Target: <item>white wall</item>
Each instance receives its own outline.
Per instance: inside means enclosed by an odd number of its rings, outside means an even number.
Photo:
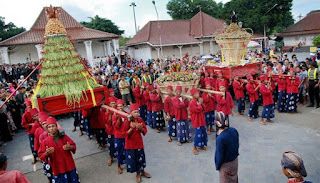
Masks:
[[[317,35],[318,34],[307,34],[309,35],[305,35],[289,36],[283,37],[284,41],[284,45],[287,46],[293,46],[298,45],[301,41],[303,47],[304,46],[313,46],[312,41]]]
[[[9,47],[9,51],[8,49],[9,55],[9,59],[11,64],[25,63],[27,57],[28,59],[29,57],[28,61],[30,61],[29,53],[30,53],[31,59],[31,61],[37,61],[39,60],[37,50],[34,44],[29,44],[31,45],[24,45]]]
[[[75,42],[74,45],[75,46],[77,50],[76,50],[78,54],[81,54],[79,55],[83,58],[86,58],[87,59],[86,51],[85,46],[83,42],[81,43]]]
[[[134,47],[130,47],[129,50],[129,55],[133,58],[137,59],[138,60],[142,59],[144,62],[149,59],[152,58],[151,55],[151,46],[145,44],[143,45],[138,45]]]
[[[106,56],[104,49],[103,42],[98,42],[97,40],[93,40],[92,43],[92,49],[93,57],[99,57],[101,58],[102,56]]]

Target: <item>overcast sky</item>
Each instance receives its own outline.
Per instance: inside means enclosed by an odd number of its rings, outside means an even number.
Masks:
[[[92,17],[96,15],[110,19],[118,25],[121,29],[125,30],[125,35],[131,36],[135,34],[133,12],[130,6],[131,2],[136,2],[136,12],[137,26],[141,29],[149,20],[157,20],[156,12],[152,3],[152,0],[53,0],[1,0],[0,5],[0,16],[5,17],[5,22],[12,22],[17,26],[22,26],[29,30],[30,28],[38,16],[44,6],[48,6],[51,4],[54,6],[61,6],[78,21],[89,21],[88,17]],[[293,0],[293,8],[292,12],[295,19],[298,20],[297,16],[300,15],[304,16],[312,10],[320,9],[320,0]],[[160,20],[168,20],[172,18],[167,14],[166,5],[169,0],[156,0],[156,3]],[[228,0],[222,0],[223,3],[230,1]],[[215,1],[220,2],[221,0],[217,0]]]

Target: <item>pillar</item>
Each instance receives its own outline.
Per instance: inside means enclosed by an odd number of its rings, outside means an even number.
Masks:
[[[176,47],[180,48],[179,49],[180,56],[180,60],[182,60],[182,47],[184,46],[180,45]]]
[[[111,42],[112,41],[105,41],[104,43],[105,47],[106,51],[105,49],[106,56],[110,56],[109,57],[112,55],[111,48],[111,44],[110,46]]]
[[[203,43],[199,43],[198,46],[199,44],[200,51],[200,55],[203,55]]]
[[[10,64],[9,56],[8,51],[8,47],[1,47],[0,50],[3,60],[3,63],[6,64]]]
[[[154,48],[157,50],[158,57],[161,61],[160,56],[160,49],[162,48],[159,47]]]
[[[37,50],[39,61],[42,57],[42,53],[41,52],[43,51],[43,47],[42,46],[44,45],[40,44],[39,44],[35,45],[35,46]]]
[[[209,41],[210,43],[210,53],[208,54],[213,54],[214,50],[213,49],[213,39],[211,37]]]
[[[84,41],[85,46],[86,50],[87,58],[89,63],[91,67],[94,67],[93,62],[92,45],[91,47],[92,43],[92,41],[90,40],[86,41]]]
[[[113,44],[115,57],[119,58],[118,59],[118,64],[122,65],[121,64],[121,61],[119,53],[119,39],[114,39],[112,40]]]

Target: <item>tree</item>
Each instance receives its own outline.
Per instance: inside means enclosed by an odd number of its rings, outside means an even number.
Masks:
[[[199,4],[202,9],[202,11],[216,18],[221,18],[227,21],[227,23],[230,23],[230,16],[233,10],[237,13],[238,17],[238,21],[243,22],[243,27],[249,28],[253,29],[254,33],[264,33],[264,25],[266,28],[267,35],[276,34],[274,33],[280,32],[294,23],[294,21],[291,12],[292,4],[292,0],[232,0],[224,4],[220,2],[219,4],[212,0],[193,0],[193,2],[190,0],[170,0],[167,5],[168,14],[174,19],[188,19],[192,18],[195,14],[199,12]],[[267,11],[274,6],[276,3],[278,5],[269,12]]]
[[[312,42],[316,47],[320,47],[320,34],[314,38]]]
[[[83,22],[79,22],[84,26],[88,28],[90,28],[106,32],[110,33],[114,33],[115,34],[120,35],[124,33],[124,30],[120,30],[118,26],[114,24],[115,23],[110,20],[105,18],[102,18],[97,15],[94,18],[90,17],[89,16],[90,20],[89,22],[81,21]]]
[[[224,4],[220,2],[218,5],[214,0],[172,0],[167,3],[167,12],[172,18],[173,19],[190,19],[200,11],[200,6],[202,11],[214,17],[219,18],[220,18],[221,13],[221,9],[223,5]]]
[[[26,29],[22,27],[17,27],[13,24],[15,23],[10,22],[7,24],[5,24],[5,18],[0,16],[0,41],[2,41],[9,38],[21,33],[25,31],[26,31]]]

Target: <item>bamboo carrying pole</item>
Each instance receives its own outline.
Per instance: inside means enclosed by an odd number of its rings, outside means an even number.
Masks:
[[[16,92],[29,78],[29,76],[30,78],[32,74],[41,66],[42,62],[43,61],[40,61],[36,68],[23,80],[24,81],[20,83],[13,93],[11,93],[11,94],[0,107],[0,110],[8,101]]]
[[[131,115],[127,113],[116,109],[106,105],[103,105],[100,107],[107,111],[111,111],[115,113],[119,116],[123,118],[127,118],[129,120],[131,117]]]
[[[212,94],[223,95],[226,93],[212,90],[210,90],[198,88],[199,91],[210,93]]]

